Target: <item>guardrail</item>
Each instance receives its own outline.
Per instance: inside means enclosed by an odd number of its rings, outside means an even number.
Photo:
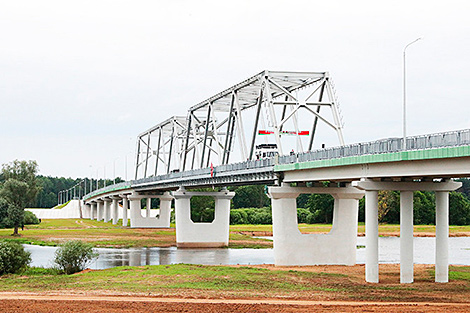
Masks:
[[[364,155],[390,153],[402,151],[403,142],[403,138],[389,138],[370,142],[353,144],[339,147],[334,147],[325,149],[321,149],[292,155],[279,156],[279,164],[285,164],[338,158]],[[457,146],[470,145],[470,129],[455,131],[424,135],[409,137],[407,139],[407,150],[418,150]]]
[[[353,144],[344,146],[322,149],[290,155],[278,156],[269,159],[253,160],[231,164],[221,165],[214,167],[214,172],[217,175],[235,173],[238,171],[245,171],[266,168],[266,171],[274,171],[274,164],[289,164],[294,163],[364,155],[390,153],[402,151],[403,142],[403,138],[389,138],[370,142]],[[470,129],[455,131],[424,135],[409,137],[407,139],[407,150],[417,150],[470,145]],[[124,182],[99,189],[86,195],[85,199],[92,197],[96,195],[116,190],[129,188],[150,183],[156,183],[165,181],[183,179],[191,177],[195,179],[201,177],[205,178],[210,177],[211,173],[210,167],[205,169],[190,170],[182,172],[177,172]]]

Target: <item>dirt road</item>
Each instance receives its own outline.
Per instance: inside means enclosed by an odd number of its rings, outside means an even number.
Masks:
[[[119,296],[54,295],[34,294],[0,293],[0,312],[29,312],[33,313],[54,312],[204,312],[208,313],[217,312],[324,312],[413,312],[418,313],[423,312],[470,312],[470,303],[401,303],[379,302],[354,302],[290,300],[268,299],[197,299],[163,298]]]

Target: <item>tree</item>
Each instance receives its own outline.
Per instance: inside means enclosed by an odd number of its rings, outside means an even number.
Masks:
[[[327,194],[312,194],[307,202],[306,208],[309,209],[312,214],[309,223],[325,223],[327,224],[332,223],[333,215],[334,199],[331,195]]]
[[[236,193],[233,199],[233,207],[237,209],[240,208],[260,208],[265,207],[270,205],[270,199],[266,194],[264,185],[249,185],[247,186],[242,186],[236,189],[235,192]]]
[[[394,221],[393,217],[399,216],[399,197],[397,191],[392,191],[387,190],[383,191],[378,191],[378,219],[379,223],[387,222],[391,223],[395,222]],[[396,213],[389,217],[392,218],[387,218],[389,213]]]
[[[449,221],[451,225],[466,225],[470,224],[470,201],[466,198],[464,194],[459,192],[451,192],[449,195]]]
[[[34,201],[40,189],[37,182],[36,175],[38,168],[36,161],[20,161],[16,160],[8,164],[4,164],[2,170],[2,177],[4,181],[0,192],[0,196],[7,202],[8,206],[7,212],[8,218],[12,222],[14,229],[13,235],[18,235],[18,228],[23,225],[24,215],[24,210],[26,206]]]

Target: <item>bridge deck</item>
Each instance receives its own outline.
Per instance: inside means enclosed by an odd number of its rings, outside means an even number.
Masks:
[[[374,178],[393,177],[430,178],[461,177],[470,176],[470,130],[465,130],[410,137],[407,141],[408,151],[401,151],[402,138],[395,138],[313,151],[305,153],[217,166],[213,171],[209,168],[173,173],[125,182],[99,189],[86,195],[84,199],[89,199],[99,195],[128,190],[143,191],[155,191],[176,190],[179,186],[192,187],[203,187],[251,184],[274,184],[282,181],[291,182],[320,181],[324,180],[337,181],[348,181],[355,180],[365,177]],[[447,159],[446,163],[441,161]]]

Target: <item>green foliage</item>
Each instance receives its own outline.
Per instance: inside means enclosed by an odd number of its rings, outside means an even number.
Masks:
[[[435,224],[435,198],[434,193],[430,192],[426,192],[417,191],[414,192],[413,207],[413,221],[415,225],[430,225]],[[397,222],[399,224],[399,217]]]
[[[260,208],[265,207],[270,205],[270,201],[269,197],[265,194],[265,187],[262,185],[250,185],[238,187],[235,191],[235,195],[233,199],[233,206],[235,209],[242,208],[251,208],[249,207]]]
[[[55,255],[54,262],[63,273],[68,274],[72,274],[84,270],[87,265],[95,258],[99,255],[93,251],[93,247],[91,244],[85,243],[79,240],[72,240],[74,241],[69,241],[63,244],[56,250]]]
[[[24,225],[32,225],[41,223],[39,221],[39,220],[35,214],[29,211],[24,211]]]
[[[449,195],[449,223],[452,225],[466,225],[470,224],[470,202],[466,196],[462,193],[456,192],[451,192]]]
[[[0,228],[13,228],[13,222],[9,219],[8,214],[8,209],[9,205],[7,201],[3,198],[0,197]]]
[[[31,261],[31,253],[24,250],[23,246],[17,242],[11,241],[0,241],[0,275],[14,273],[18,273],[25,269],[29,265]]]
[[[307,223],[310,221],[311,217],[311,213],[308,209],[298,208],[297,211],[298,223]]]
[[[236,209],[232,209],[230,213],[230,224],[234,225],[243,224],[272,224],[272,217],[271,208],[266,207],[264,208],[252,208]]]
[[[38,168],[36,161],[20,161],[16,160],[7,164],[3,164],[2,171],[2,178],[3,182],[0,191],[0,196],[8,203],[7,212],[8,221],[11,222],[14,228],[14,232],[13,235],[18,235],[18,228],[23,225],[24,219],[24,210],[27,205],[33,203],[38,193],[41,189],[36,180],[36,175]]]
[[[307,209],[312,213],[308,222],[309,223],[325,223],[329,224],[332,223],[333,213],[334,199],[331,195],[327,194],[314,194],[309,197],[307,204]]]
[[[193,196],[190,201],[191,201],[191,220],[194,222],[212,222],[215,217],[215,199],[210,196]],[[205,188],[203,189],[197,189],[197,191],[214,191],[211,189]]]

